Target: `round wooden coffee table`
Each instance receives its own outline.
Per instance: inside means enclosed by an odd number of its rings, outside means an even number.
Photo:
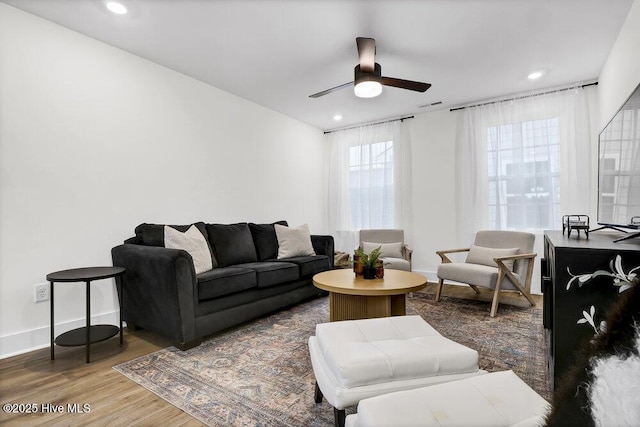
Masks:
[[[405,271],[385,269],[383,279],[364,280],[361,276],[356,276],[352,270],[344,269],[326,271],[316,274],[313,278],[314,286],[329,292],[330,308],[330,321],[350,320],[401,315],[406,315],[406,294],[423,289],[427,283],[426,277],[415,273]]]

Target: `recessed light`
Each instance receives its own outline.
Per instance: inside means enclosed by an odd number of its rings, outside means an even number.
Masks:
[[[540,78],[543,74],[543,72],[541,71],[535,71],[537,72],[533,72],[528,75],[528,79],[532,80],[536,80]]]
[[[342,120],[343,116],[340,114],[335,114],[333,117],[333,118],[335,121],[339,121]]]
[[[118,2],[111,1],[106,3],[106,7],[112,12],[116,14],[122,15],[127,13],[127,9],[125,6]]]

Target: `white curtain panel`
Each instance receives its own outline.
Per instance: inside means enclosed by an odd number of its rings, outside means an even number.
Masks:
[[[558,141],[558,151],[557,178],[553,178],[554,182],[559,181],[559,195],[557,185],[551,186],[555,197],[559,197],[559,207],[554,208],[553,228],[561,228],[561,215],[588,213],[590,208],[591,178],[591,165],[590,158],[591,142],[588,103],[583,88],[576,88],[545,95],[537,95],[506,102],[500,102],[466,109],[460,114],[456,143],[456,207],[458,230],[457,243],[468,246],[477,230],[491,228],[511,228],[503,221],[495,219],[497,207],[504,202],[504,194],[493,187],[490,195],[490,168],[496,168],[496,161],[501,151],[496,149],[496,140],[500,140],[500,135],[489,140],[489,128],[510,131],[508,125],[539,121],[532,126],[551,124]],[[542,229],[533,224],[514,228],[540,233]],[[512,218],[511,224],[526,224],[528,218]],[[523,215],[531,215],[531,210],[522,209]],[[521,126],[523,136],[527,131],[527,126]],[[489,150],[496,155],[489,161]],[[517,208],[508,210],[514,216]],[[524,148],[533,151],[539,148]],[[490,203],[493,209],[490,217]]]
[[[372,125],[368,125],[328,134],[331,147],[329,194],[329,228],[335,239],[336,250],[350,253],[358,246],[358,230],[373,228],[403,228],[406,235],[410,233],[412,208],[411,201],[411,164],[410,141],[400,120]]]

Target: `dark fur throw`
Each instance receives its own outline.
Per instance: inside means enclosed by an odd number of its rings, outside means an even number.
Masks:
[[[556,390],[553,397],[552,409],[546,420],[546,425],[550,427],[563,426],[600,426],[604,427],[633,426],[640,426],[640,286],[637,279],[635,286],[622,293],[608,313],[605,332],[598,334],[581,356],[580,361],[565,378],[563,383]]]

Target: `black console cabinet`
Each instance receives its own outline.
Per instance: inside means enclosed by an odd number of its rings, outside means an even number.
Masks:
[[[622,268],[625,273],[640,264],[640,238],[614,243],[615,238],[621,237],[619,233],[598,232],[590,233],[588,239],[582,236],[567,237],[559,231],[546,231],[544,242],[544,258],[541,265],[542,284],[544,304],[544,326],[547,337],[549,369],[552,390],[573,363],[580,348],[588,344],[595,334],[594,327],[587,321],[577,322],[585,317],[583,311],[590,315],[592,305],[595,309],[594,324],[596,328],[600,326],[600,322],[605,319],[608,307],[619,296],[619,287],[614,285],[613,277],[605,276],[595,277],[580,285],[576,279],[567,291],[567,286],[573,275],[590,274],[598,270],[612,272],[611,263],[615,261],[617,255],[621,256]]]

